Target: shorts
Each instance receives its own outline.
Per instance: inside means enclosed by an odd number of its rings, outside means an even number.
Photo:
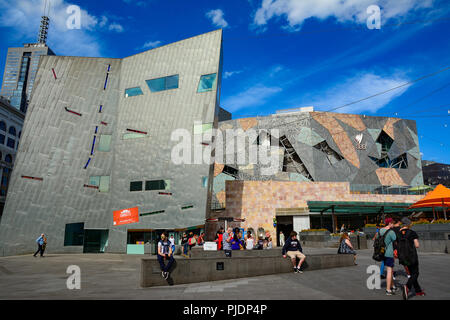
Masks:
[[[298,257],[299,259],[303,259],[307,257],[302,253],[299,251],[287,251],[287,256],[292,259],[294,259]]]
[[[393,269],[394,265],[394,258],[389,257],[385,257],[384,259],[384,263],[385,267],[392,267]]]

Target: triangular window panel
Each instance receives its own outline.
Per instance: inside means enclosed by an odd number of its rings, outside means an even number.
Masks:
[[[302,175],[310,181],[315,181],[312,177],[304,164],[289,141],[286,136],[281,136],[279,142],[280,147],[284,148],[283,172],[296,172]]]

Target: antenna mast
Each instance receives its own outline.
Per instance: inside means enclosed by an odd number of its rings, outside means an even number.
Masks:
[[[50,11],[50,0],[44,0],[44,8],[43,15],[41,18],[41,23],[38,36],[38,43],[46,45],[47,38],[48,34],[49,23],[50,19],[49,18],[47,14],[46,16],[47,1],[48,3],[48,14]]]

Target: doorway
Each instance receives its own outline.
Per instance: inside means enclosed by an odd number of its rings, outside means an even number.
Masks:
[[[293,216],[277,216],[276,218],[277,222],[276,231],[277,242],[277,246],[280,246],[280,232],[283,233],[285,241],[287,240],[293,230]]]
[[[83,253],[104,253],[108,242],[108,237],[109,231],[108,229],[104,230],[94,229],[84,229]]]

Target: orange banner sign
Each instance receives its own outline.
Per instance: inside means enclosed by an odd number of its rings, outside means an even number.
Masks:
[[[115,226],[134,223],[140,222],[139,221],[138,207],[134,207],[134,208],[125,209],[121,210],[113,211],[113,225]]]

